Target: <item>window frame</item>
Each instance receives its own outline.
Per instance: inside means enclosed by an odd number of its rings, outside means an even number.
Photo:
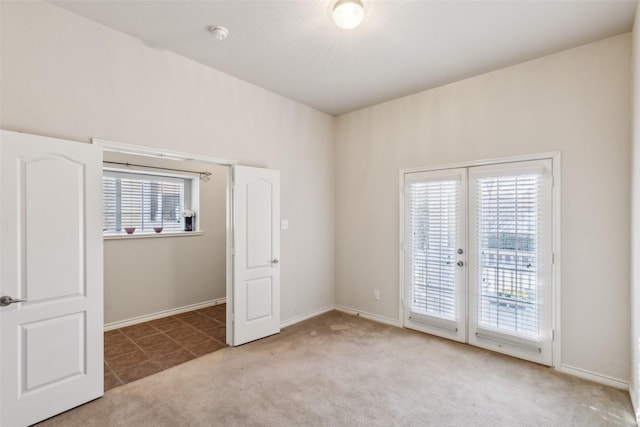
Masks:
[[[203,233],[199,228],[199,215],[195,216],[193,231],[184,231],[184,218],[181,213],[187,209],[198,213],[199,189],[199,178],[195,175],[186,175],[142,170],[129,168],[125,169],[110,167],[103,167],[103,184],[105,176],[109,176],[144,181],[154,181],[179,182],[183,185],[182,198],[182,205],[180,209],[180,229],[163,229],[161,233],[156,233],[152,228],[141,230],[137,228],[133,234],[127,234],[123,226],[120,231],[105,231],[103,219],[103,240],[155,237],[169,237],[202,235]],[[102,212],[104,216],[104,198],[102,198],[103,202]]]

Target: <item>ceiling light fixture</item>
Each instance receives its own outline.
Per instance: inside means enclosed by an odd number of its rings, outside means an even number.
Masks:
[[[226,28],[219,26],[211,26],[210,28],[209,26],[209,30],[213,35],[216,39],[221,41],[223,40],[228,36],[229,32]]]
[[[364,8],[361,0],[338,0],[334,6],[332,14],[335,24],[339,27],[346,30],[353,29],[360,25],[364,17]]]

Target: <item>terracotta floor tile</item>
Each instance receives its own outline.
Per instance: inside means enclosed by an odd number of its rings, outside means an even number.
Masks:
[[[216,325],[216,326],[205,329],[203,329],[203,332],[207,334],[209,336],[222,342],[226,342],[226,326],[222,325]]]
[[[226,313],[219,313],[210,317],[214,318],[213,319],[223,323],[227,322],[226,321]]]
[[[108,362],[111,358],[115,357],[130,353],[138,349],[138,348],[133,342],[129,341],[128,342],[124,342],[120,344],[109,345],[104,347],[104,355]]]
[[[108,391],[109,390],[119,386],[123,384],[120,381],[115,375],[111,373],[104,376],[104,391]]]
[[[134,338],[139,338],[155,334],[159,332],[156,328],[147,323],[143,323],[135,325],[120,329],[122,332],[131,338],[136,339]]]
[[[163,356],[176,351],[182,347],[174,341],[170,340],[150,347],[144,350],[147,355],[151,359],[159,358]]]
[[[216,306],[211,306],[205,308],[196,310],[196,312],[205,315],[209,315],[216,314],[218,311],[213,308]]]
[[[214,326],[218,324],[214,319],[207,316],[201,316],[202,317],[197,319],[193,319],[189,322],[186,322],[191,326],[197,329],[202,328],[210,327]]]
[[[201,314],[197,314],[196,316],[186,317],[179,320],[181,320],[186,323],[190,325],[193,325],[210,320],[211,320],[209,317]]]
[[[171,340],[166,334],[162,333],[157,334],[135,339],[134,342],[143,349]]]
[[[196,333],[175,338],[174,339],[178,344],[188,349],[189,349],[209,339],[208,335],[198,332],[194,332]]]
[[[170,338],[175,339],[176,339],[182,336],[194,334],[193,333],[198,331],[192,327],[188,325],[185,325],[181,327],[180,328],[165,332]]]
[[[181,313],[174,316],[176,318],[182,321],[187,321],[187,319],[195,318],[199,318],[203,315],[195,311],[191,311],[189,312]]]
[[[105,347],[113,345],[122,344],[120,343],[130,342],[130,339],[124,334],[118,331],[120,333],[116,334],[113,334],[109,335],[105,334],[104,341],[104,343]]]
[[[124,369],[128,368],[141,363],[149,359],[147,355],[142,351],[137,348],[134,352],[119,356],[108,360],[108,364],[111,370],[118,374]]]
[[[146,377],[158,372],[162,369],[158,365],[151,361],[146,361],[142,363],[122,370],[118,375],[124,384]]]
[[[163,356],[157,359],[154,359],[154,361],[160,368],[164,370],[188,361],[193,359],[197,357],[185,349],[181,349],[177,351]]]
[[[157,319],[148,323],[163,332],[171,330],[176,329],[184,325],[184,323],[175,317],[172,316],[167,318]]]
[[[197,356],[202,356],[206,354],[210,353],[225,347],[225,345],[218,342],[214,340],[210,339],[190,349],[191,352]]]
[[[105,332],[105,362],[104,366],[105,390],[136,380],[225,347],[226,328],[224,322],[226,315],[226,305],[222,304],[190,312],[183,313],[120,329]]]

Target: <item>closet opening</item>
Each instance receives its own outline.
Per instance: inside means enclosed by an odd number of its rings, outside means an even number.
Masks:
[[[196,159],[101,141],[103,149],[104,317],[105,321],[104,346],[104,386],[106,391],[224,348],[229,344],[227,322],[227,297],[230,262],[228,258],[231,164],[214,159]]]

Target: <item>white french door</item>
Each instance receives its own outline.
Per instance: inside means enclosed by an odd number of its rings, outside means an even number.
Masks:
[[[404,178],[404,288],[405,326],[419,330],[547,365],[552,364],[552,197],[552,160],[547,159],[442,170],[405,173]]]
[[[405,251],[407,255],[405,263],[405,277],[410,286],[406,287],[405,326],[425,332],[463,342],[466,338],[466,278],[464,269],[457,264],[465,262],[465,251],[466,217],[463,213],[466,209],[466,169],[452,169],[443,171],[424,172],[409,174],[405,177]]]

